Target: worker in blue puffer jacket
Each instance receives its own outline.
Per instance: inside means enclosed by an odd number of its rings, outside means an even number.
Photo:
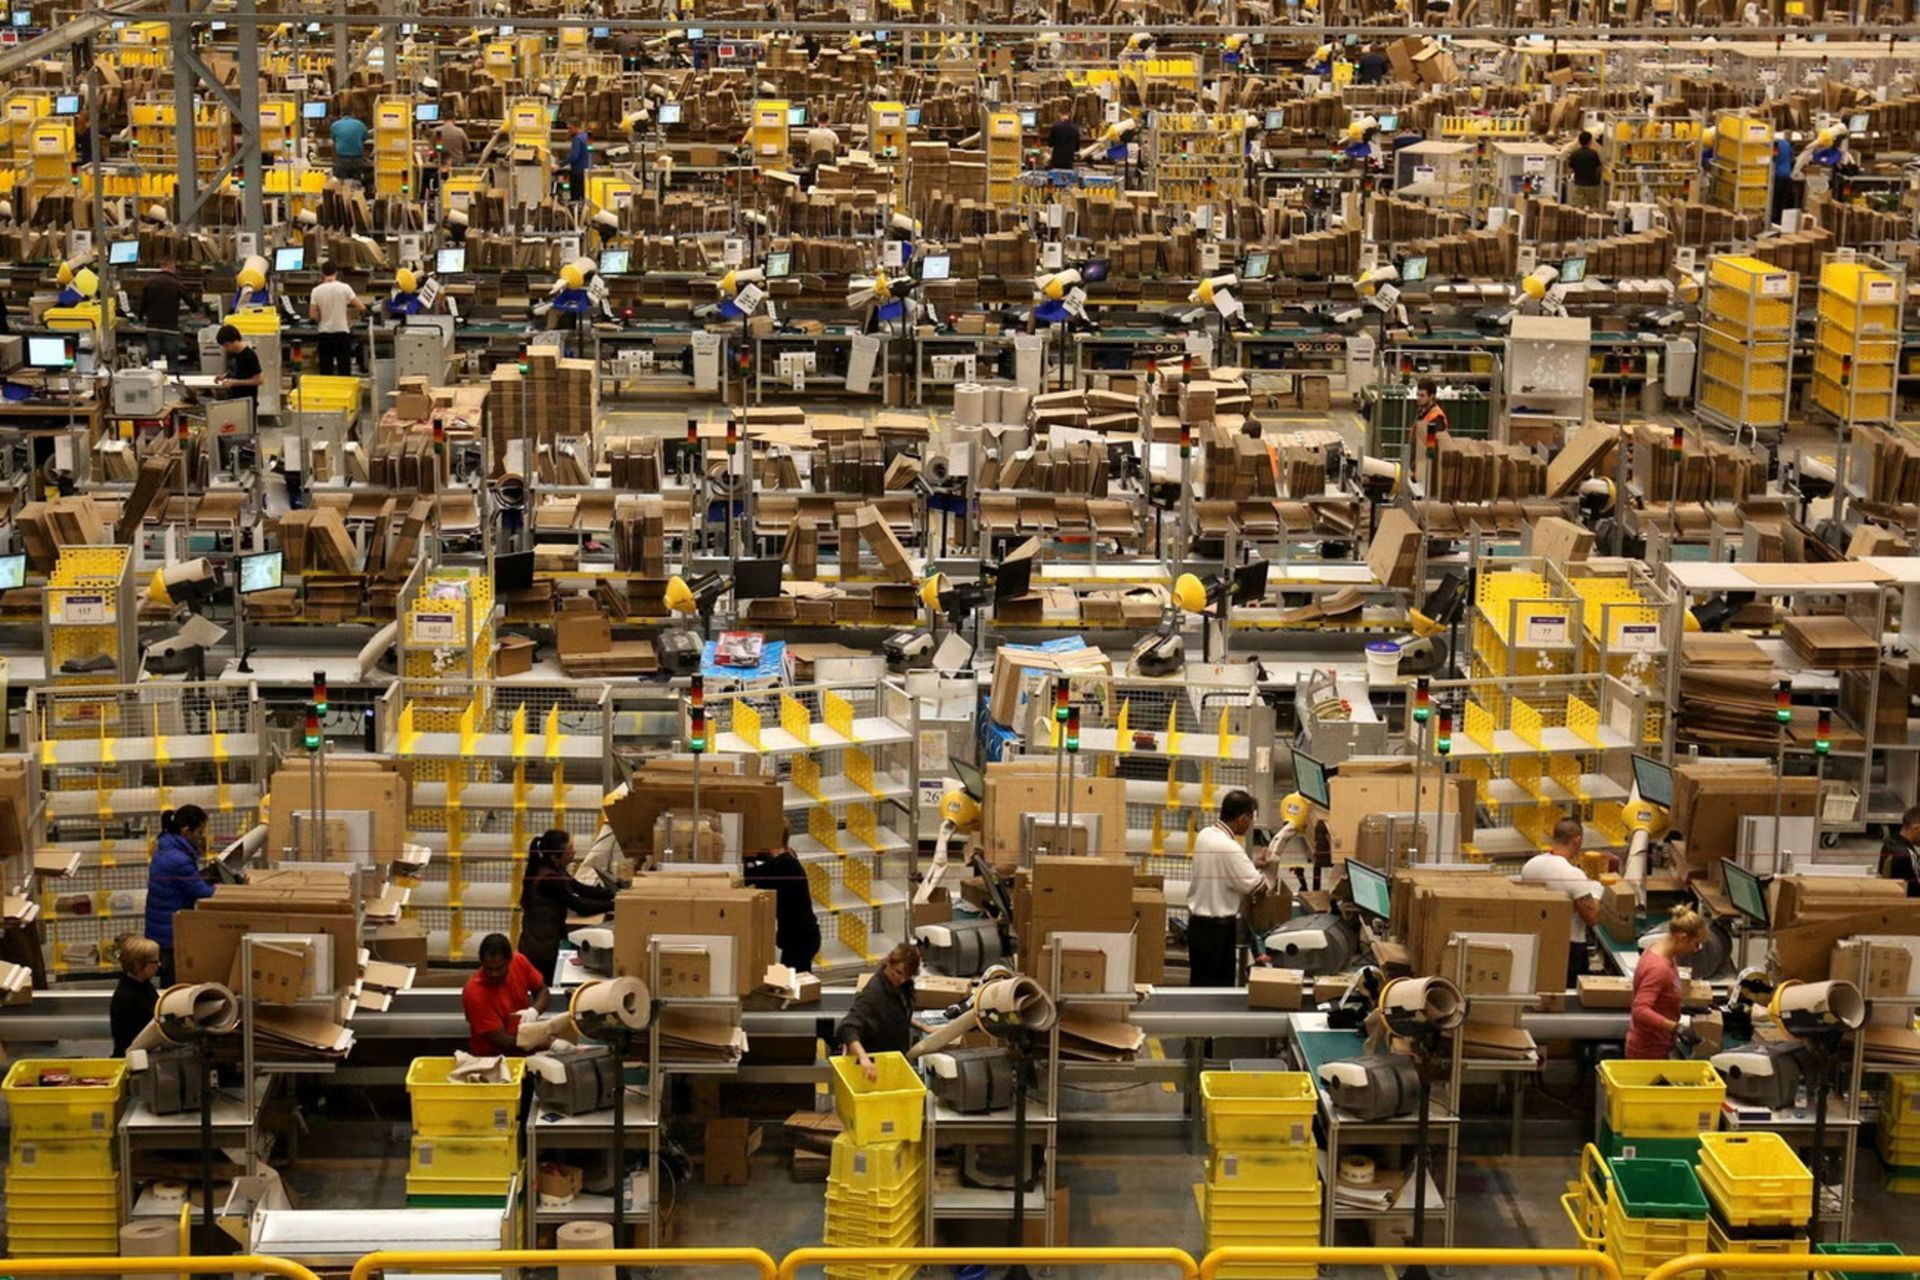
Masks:
[[[174,983],[174,916],[177,911],[189,909],[215,891],[201,870],[207,842],[207,812],[197,805],[188,804],[161,812],[161,833],[156,840],[150,864],[145,911],[145,936],[159,945],[161,956],[158,978],[162,989]]]

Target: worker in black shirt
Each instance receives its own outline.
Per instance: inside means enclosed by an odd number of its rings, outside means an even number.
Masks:
[[[223,324],[218,331],[217,339],[227,358],[226,373],[217,380],[217,386],[223,399],[245,398],[257,402],[260,388],[265,380],[259,355],[236,327],[230,324]]]
[[[1062,118],[1051,127],[1047,136],[1047,144],[1050,149],[1049,169],[1057,170],[1072,170],[1076,168],[1082,143],[1080,128],[1069,118]]]
[[[575,855],[571,836],[565,829],[553,828],[532,839],[523,875],[521,894],[521,927],[517,950],[528,959],[550,987],[555,979],[558,953],[569,917],[601,915],[614,909],[614,890],[575,879],[570,871]]]
[[[158,273],[145,282],[141,292],[140,315],[143,325],[148,329],[147,344],[151,353],[165,359],[169,373],[180,374],[184,348],[180,322],[186,291],[177,274],[176,265],[170,258],[162,261]]]
[[[750,854],[744,860],[744,881],[751,888],[772,890],[775,895],[776,944],[781,964],[792,970],[809,973],[820,949],[822,938],[805,867],[791,847],[783,845],[780,850]]]
[[[1884,842],[1880,851],[1878,874],[1883,877],[1904,882],[1908,898],[1920,897],[1920,805],[1908,807],[1903,813],[1900,826]]]
[[[903,1053],[911,1046],[915,1028],[913,1013],[915,1003],[913,979],[921,968],[920,952],[910,943],[899,943],[886,955],[879,969],[856,994],[835,1035],[845,1054],[854,1058],[870,1083],[879,1077],[872,1055],[887,1052]]]
[[[1578,137],[1578,146],[1568,155],[1567,165],[1571,178],[1569,189],[1569,203],[1575,208],[1591,211],[1603,211],[1605,204],[1604,171],[1601,154],[1595,147],[1592,132],[1583,130]]]
[[[1377,45],[1368,44],[1357,62],[1356,75],[1357,82],[1362,85],[1375,85],[1384,82],[1389,68],[1389,58]]]
[[[113,1058],[124,1057],[132,1043],[151,1022],[159,993],[153,982],[161,964],[161,950],[157,942],[142,936],[127,933],[117,940],[122,971],[111,998],[109,1015]]]

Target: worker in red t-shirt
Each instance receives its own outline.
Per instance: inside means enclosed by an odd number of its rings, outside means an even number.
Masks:
[[[477,1055],[492,1056],[519,1052],[515,1036],[519,1015],[528,1009],[544,1013],[550,994],[540,973],[527,958],[515,951],[505,934],[493,933],[483,938],[479,949],[480,969],[467,981],[462,994],[463,1007],[470,1030],[469,1051]]]

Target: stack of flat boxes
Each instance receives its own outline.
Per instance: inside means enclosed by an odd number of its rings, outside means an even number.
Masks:
[[[124,1061],[85,1059],[22,1059],[6,1075],[4,1090],[10,1113],[10,1158],[5,1187],[8,1254],[16,1259],[43,1256],[113,1256],[119,1253],[120,1205],[117,1129],[124,1100],[127,1069]]]

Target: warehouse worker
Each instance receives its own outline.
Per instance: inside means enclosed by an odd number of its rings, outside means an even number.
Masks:
[[[351,286],[339,279],[337,265],[329,261],[322,264],[323,282],[313,290],[310,300],[309,316],[318,326],[319,373],[323,376],[351,376],[353,360],[352,321],[367,309]]]
[[[352,114],[344,114],[330,125],[329,132],[334,148],[335,158],[334,175],[343,180],[361,181],[364,168],[364,159],[368,126]]]
[[[1050,150],[1049,168],[1055,170],[1075,170],[1082,144],[1080,127],[1069,117],[1063,117],[1052,125],[1047,136],[1047,144]]]
[[[504,934],[492,933],[482,939],[479,950],[480,969],[466,982],[462,994],[463,1008],[470,1031],[469,1052],[483,1057],[517,1053],[516,1033],[519,1016],[530,1008],[536,1013],[545,1013],[550,993],[537,968],[524,956],[518,953]]]
[[[1593,211],[1603,210],[1605,205],[1604,168],[1600,152],[1595,148],[1593,134],[1583,129],[1578,137],[1578,145],[1569,155],[1567,161],[1570,178],[1568,193],[1570,206],[1579,209]]]
[[[815,124],[806,131],[804,139],[808,156],[808,162],[812,164],[831,163],[838,157],[840,143],[838,136],[834,129],[823,124]]]
[[[1245,841],[1254,819],[1256,804],[1250,792],[1235,788],[1222,798],[1218,820],[1199,833],[1194,842],[1187,900],[1188,913],[1189,985],[1196,987],[1231,987],[1236,985],[1240,916],[1250,894],[1264,883],[1259,866],[1267,860],[1263,849],[1258,863],[1246,852]]]
[[[790,846],[790,831],[781,849],[771,852],[748,854],[744,861],[744,881],[751,888],[772,890],[775,895],[776,944],[781,964],[795,971],[810,972],[822,942],[821,932],[804,866]]]
[[[530,846],[520,894],[521,920],[519,952],[535,966],[546,985],[553,983],[560,942],[565,933],[568,916],[599,916],[613,909],[614,891],[600,885],[583,883],[569,873],[575,857],[571,834],[555,827],[534,838]]]
[[[1878,870],[1879,876],[1905,882],[1907,898],[1920,897],[1920,805],[1908,807],[1903,813],[1900,825],[1884,842],[1880,851]]]
[[[1572,900],[1574,917],[1571,925],[1567,977],[1568,989],[1574,988],[1579,977],[1589,972],[1589,927],[1599,920],[1601,886],[1586,875],[1579,865],[1585,828],[1577,818],[1561,818],[1553,827],[1550,851],[1534,855],[1523,867],[1519,877],[1519,883],[1559,889]]]
[[[578,125],[567,126],[570,140],[566,163],[569,176],[569,197],[572,202],[579,203],[585,199],[586,179],[591,163],[590,139],[585,129]]]
[[[1842,126],[1834,125],[1819,131],[1814,140],[1802,149],[1795,163],[1792,176],[1804,182],[1808,202],[1828,196],[1835,171],[1851,161],[1847,130]]]
[[[116,940],[122,970],[110,1002],[110,1022],[113,1058],[124,1057],[133,1040],[151,1023],[158,996],[153,980],[160,968],[161,952],[159,945],[150,938],[125,933]]]
[[[180,327],[181,311],[187,295],[172,258],[162,260],[157,274],[145,281],[140,294],[140,317],[148,332],[146,342],[151,354],[165,359],[169,373],[177,374],[182,370],[184,342]]]
[[[258,353],[235,326],[224,323],[217,332],[217,341],[226,355],[226,371],[215,383],[222,400],[243,398],[257,402],[260,388],[264,382],[264,374]],[[197,810],[196,806],[189,805],[184,808]]]
[[[1794,206],[1793,191],[1795,159],[1792,144],[1784,133],[1776,131],[1773,136],[1773,157],[1771,173],[1771,195],[1769,216],[1770,222],[1779,223],[1785,210]]]
[[[1698,951],[1706,939],[1706,920],[1690,906],[1683,904],[1673,907],[1666,933],[1641,953],[1633,976],[1630,1024],[1625,1046],[1627,1058],[1663,1060],[1670,1057],[1676,1043],[1692,1046],[1699,1038],[1681,1012],[1683,985],[1678,964]]]
[[[1357,62],[1357,82],[1361,85],[1379,85],[1386,79],[1389,69],[1389,58],[1377,44],[1368,44],[1364,48]]]
[[[443,164],[447,166],[460,165],[466,163],[470,147],[470,141],[464,129],[456,122],[449,120],[441,122],[434,133],[434,143]]]
[[[1449,433],[1450,425],[1446,412],[1437,399],[1437,383],[1431,378],[1421,378],[1416,387],[1415,427],[1423,435],[1430,434],[1443,435]]]
[[[918,1025],[913,1016],[915,1001],[913,980],[921,968],[921,954],[912,943],[898,943],[885,957],[877,972],[857,993],[835,1034],[844,1054],[855,1059],[868,1081],[877,1081],[878,1073],[872,1054],[890,1052],[905,1053],[911,1045]]]
[[[174,985],[174,948],[174,913],[189,909],[215,891],[201,870],[207,842],[207,812],[198,805],[187,804],[160,814],[161,834],[157,837],[150,860],[143,932],[158,948],[158,973],[162,986]]]

